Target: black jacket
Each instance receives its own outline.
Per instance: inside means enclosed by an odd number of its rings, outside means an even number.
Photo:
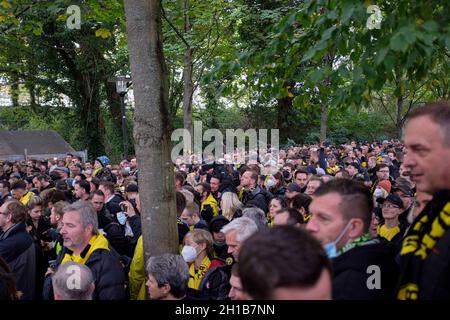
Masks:
[[[6,262],[9,266],[16,279],[16,284],[17,290],[23,292],[22,300],[33,300],[35,297],[36,269],[36,253],[33,240],[26,230],[25,222],[23,222],[15,225],[5,232],[0,235],[0,255]]]
[[[419,285],[419,300],[450,300],[450,229],[449,227],[438,241],[425,260],[422,265],[422,270]],[[437,193],[433,196],[433,200],[424,209],[424,211],[430,212],[441,212],[442,208],[450,202],[450,191],[445,191]],[[403,263],[406,261],[400,261]]]
[[[111,198],[111,200],[106,203],[105,206],[106,208],[116,221],[117,222],[118,222],[116,216],[118,212],[122,211],[119,204],[124,200],[116,194]]]
[[[273,196],[267,191],[262,189],[258,186],[252,191],[246,191],[244,194],[243,200],[243,204],[247,207],[251,207],[252,206],[257,207],[261,209],[266,213],[268,212],[268,204]]]
[[[124,270],[120,262],[117,252],[110,246],[110,251],[103,249],[98,249],[93,252],[85,264],[92,271],[95,281],[95,289],[93,295],[93,300],[122,300],[126,299],[126,289],[125,291],[126,278]],[[53,291],[51,287],[51,276],[47,276],[45,280],[44,291],[44,299],[53,300]],[[63,249],[58,257],[55,265],[56,267],[60,265],[66,253],[72,253],[64,246]]]
[[[371,240],[364,245],[351,249],[332,260],[333,278],[333,300],[386,300],[395,298],[395,288],[399,271],[395,259],[397,252],[396,247],[389,243],[376,240]],[[371,270],[370,266],[374,266],[379,267],[381,284],[379,289],[369,289],[368,283],[372,284],[373,282],[371,277],[378,273]]]

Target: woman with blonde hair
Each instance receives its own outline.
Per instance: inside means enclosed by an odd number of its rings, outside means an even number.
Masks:
[[[241,216],[242,216],[242,211],[243,205],[239,200],[238,195],[232,192],[224,192],[226,193],[222,194],[221,201],[221,206],[220,204],[222,215],[230,221]]]
[[[189,279],[188,286],[196,296],[217,300],[226,299],[229,291],[229,280],[227,275],[221,268],[226,264],[219,259],[213,258],[213,239],[210,232],[202,229],[195,229],[187,233],[183,241],[184,245],[181,254],[184,260],[188,263],[189,269]]]

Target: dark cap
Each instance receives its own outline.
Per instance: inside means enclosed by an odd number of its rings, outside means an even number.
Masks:
[[[211,220],[209,224],[209,230],[211,233],[214,232],[220,232],[223,226],[227,225],[229,222],[229,220],[228,219],[221,215],[219,215]]]
[[[389,202],[397,206],[402,209],[404,208],[403,202],[399,196],[391,193],[385,199],[381,198],[377,199],[377,202],[382,203]]]
[[[125,191],[128,192],[138,192],[138,185],[134,183],[129,183],[131,184],[128,184]]]
[[[302,190],[299,185],[295,183],[291,183],[287,188],[287,191],[292,192],[297,192],[301,193],[302,191]]]
[[[413,192],[412,188],[410,188],[407,184],[401,183],[403,184],[396,184],[396,185],[392,187],[392,192],[400,191],[407,196],[413,197],[414,196],[414,192]]]

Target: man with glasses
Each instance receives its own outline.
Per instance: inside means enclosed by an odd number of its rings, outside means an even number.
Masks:
[[[374,181],[374,182],[371,189],[372,195],[375,190],[375,189],[379,182],[386,180],[390,181],[392,183],[391,179],[390,178],[390,173],[389,166],[385,164],[378,164],[376,168],[376,176],[370,178]]]

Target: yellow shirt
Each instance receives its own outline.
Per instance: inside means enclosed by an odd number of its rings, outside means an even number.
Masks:
[[[211,193],[201,204],[200,212],[203,211],[206,205],[210,205],[212,209],[214,218],[215,217],[218,216],[219,213],[217,201],[215,199]]]
[[[208,270],[211,263],[210,259],[206,255],[197,271],[196,269],[195,271],[195,263],[191,263],[190,267],[189,268],[189,278],[188,287],[193,289],[198,290],[200,285],[201,281]]]
[[[400,228],[398,225],[393,228],[389,229],[387,227],[384,223],[383,225],[377,227],[377,234],[382,237],[390,241],[400,232]]]
[[[104,235],[100,233],[97,235],[93,235],[88,245],[90,247],[85,255],[77,255],[73,253],[72,254],[66,253],[61,263],[61,265],[68,261],[71,261],[79,263],[84,265],[94,251],[100,249],[104,249],[109,251],[109,245],[108,241]]]
[[[146,296],[146,291],[145,284],[146,280],[144,256],[143,242],[142,235],[138,239],[136,247],[134,253],[133,258],[130,265],[129,278],[130,300],[145,300]]]
[[[30,199],[37,196],[32,192],[30,191],[25,194],[25,195],[20,198],[20,202],[24,205],[27,206],[29,201],[32,200]]]

